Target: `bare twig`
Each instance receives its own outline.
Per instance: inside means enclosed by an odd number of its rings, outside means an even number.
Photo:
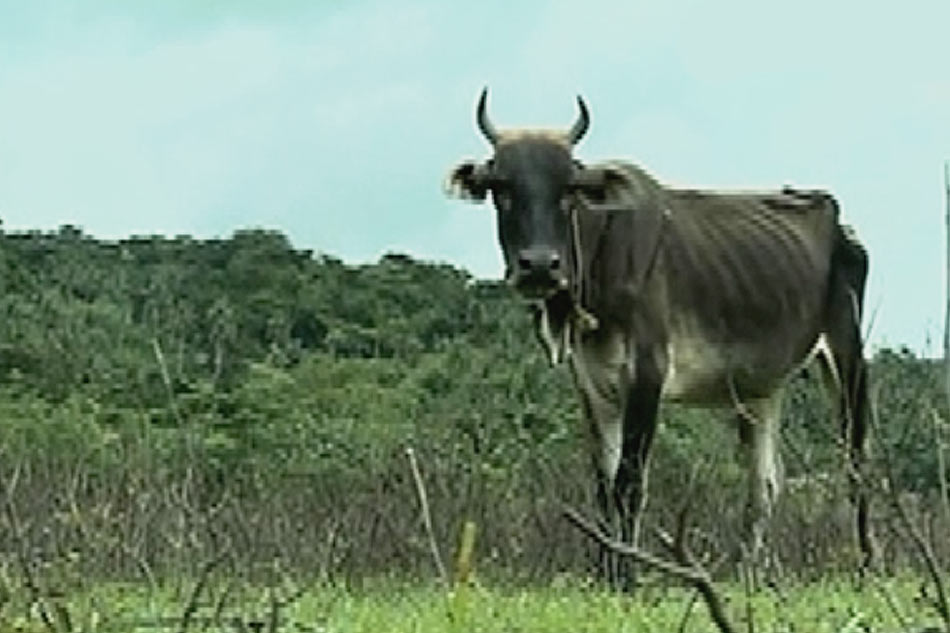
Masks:
[[[76,492],[78,485],[79,474],[78,470],[70,479],[70,483],[67,487],[65,500],[71,523],[74,527],[81,541],[89,551],[95,551],[99,543],[108,542],[109,536],[102,530],[90,529],[84,516],[79,507]],[[158,586],[150,565],[144,555],[120,537],[116,537],[114,545],[121,549],[125,555],[129,557],[139,569],[145,578],[150,588],[154,591]]]
[[[168,400],[168,406],[179,428],[185,435],[185,445],[187,460],[185,472],[185,480],[182,491],[183,506],[188,507],[184,500],[187,496],[187,491],[191,485],[194,474],[193,470],[196,462],[195,453],[195,444],[194,431],[191,425],[186,428],[185,420],[180,411],[165,356],[157,336],[152,338],[153,352],[159,367]]]
[[[213,613],[210,619],[218,628],[223,629],[224,615],[227,604],[236,583],[232,577],[227,583],[221,592],[217,599]]]
[[[907,534],[916,548],[927,569],[930,579],[934,585],[937,595],[933,602],[933,606],[943,622],[945,631],[950,632],[950,602],[947,595],[941,571],[938,565],[931,545],[924,537],[919,528],[911,519],[909,513],[901,500],[897,489],[892,457],[888,442],[880,438],[887,485],[886,489],[890,503],[897,515]],[[877,396],[870,398],[872,420],[877,421]]]
[[[320,565],[317,575],[324,579],[330,578],[338,535],[341,530],[341,520],[332,520],[326,530],[326,535],[324,549],[325,553],[324,560]]]
[[[864,334],[861,340],[866,341],[870,340],[870,337],[874,330],[874,326],[876,325],[876,319],[881,307],[882,300],[878,299],[875,303],[870,313],[870,315],[867,321],[868,323],[865,329]]]
[[[612,539],[605,534],[593,523],[589,521],[572,508],[564,507],[562,511],[565,517],[578,529],[601,545],[623,556],[627,556],[640,563],[662,572],[682,579],[691,584],[702,581],[703,575],[695,570],[661,558],[648,552]]]
[[[154,337],[152,341],[153,352],[160,371],[162,380],[169,402],[169,408],[180,428],[184,426],[183,419],[178,408],[172,383],[166,360],[158,338]]]
[[[416,489],[420,505],[421,516],[428,539],[431,552],[441,581],[445,587],[449,585],[448,577],[434,534],[426,492],[420,471],[417,462],[414,451],[412,447],[408,447],[404,450],[408,458]]]
[[[636,547],[615,540],[606,535],[592,522],[586,519],[572,508],[565,506],[562,511],[564,515],[573,525],[602,546],[619,555],[629,557],[642,564],[679,579],[691,585],[702,597],[717,628],[723,633],[737,633],[728,616],[723,599],[713,585],[710,575],[694,557],[685,544],[685,526],[677,525],[676,539],[659,530],[658,536],[666,549],[673,553],[678,562],[668,561]]]
[[[685,633],[687,625],[692,614],[693,608],[695,605],[698,594],[699,593],[693,592],[690,596],[685,608],[677,630],[678,633]]]
[[[224,559],[228,553],[227,548],[205,562],[200,573],[197,581],[190,595],[182,614],[179,626],[178,633],[186,633],[197,611],[200,601],[201,596],[210,578],[212,572]]]
[[[20,464],[18,463],[15,468],[9,482],[0,478],[0,483],[3,487],[4,497],[4,509],[15,546],[15,557],[23,575],[23,582],[30,595],[31,601],[36,606],[44,626],[53,633],[57,633],[57,627],[52,616],[47,609],[43,593],[34,575],[32,564],[27,555],[27,544],[25,540],[22,527],[14,505],[13,496],[20,474]]]
[[[945,251],[945,314],[943,340],[944,366],[945,373],[944,392],[946,409],[950,413],[950,161],[944,161],[945,221],[946,238]],[[941,499],[943,503],[944,521],[950,520],[950,503],[948,495],[946,476],[943,458],[943,445],[938,436],[937,441],[937,451],[940,480]],[[935,419],[935,432],[939,429]],[[933,417],[937,417],[936,410]]]
[[[940,494],[942,517],[945,522],[950,522],[950,491],[948,491],[948,486],[946,466],[944,453],[943,430],[945,423],[936,408],[931,405],[931,410],[934,435],[935,449],[937,457],[938,478]]]
[[[943,340],[943,345],[945,376],[945,395],[948,411],[950,411],[950,161],[945,161],[944,166],[945,214],[946,243],[945,248],[945,314]]]

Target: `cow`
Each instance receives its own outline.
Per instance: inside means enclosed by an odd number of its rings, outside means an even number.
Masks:
[[[587,164],[573,157],[573,149],[589,129],[590,115],[582,96],[577,98],[579,114],[568,130],[497,129],[487,113],[487,87],[480,95],[476,109],[476,124],[494,152],[485,162],[463,161],[451,170],[445,183],[449,195],[481,203],[490,194],[497,213],[498,240],[504,257],[506,282],[534,307],[536,331],[552,363],[568,362],[590,435],[596,497],[602,519],[623,542],[637,545],[646,493],[647,470],[661,400],[708,407],[730,407],[737,416],[740,442],[749,461],[749,485],[744,540],[750,551],[759,553],[781,485],[781,463],[777,446],[783,389],[789,379],[816,357],[835,404],[841,435],[848,449],[857,538],[865,565],[874,557],[868,501],[860,483],[868,431],[868,380],[860,330],[868,265],[868,254],[851,228],[840,221],[837,200],[826,191],[785,188],[768,191],[709,191],[665,186],[639,166],[622,160]],[[632,569],[613,573],[632,577]]]

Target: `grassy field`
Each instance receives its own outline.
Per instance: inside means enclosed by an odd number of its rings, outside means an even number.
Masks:
[[[377,580],[358,586],[320,585],[309,589],[293,602],[275,610],[270,589],[219,585],[207,589],[192,607],[188,631],[238,631],[269,630],[332,633],[528,632],[715,632],[702,601],[694,600],[692,592],[674,586],[654,585],[644,587],[634,596],[623,596],[584,586],[576,581],[562,580],[543,587],[473,586],[452,593],[434,586]],[[749,602],[740,588],[722,585],[737,629],[745,631],[748,614],[753,614],[756,632],[844,633],[848,632],[917,630],[935,620],[933,612],[920,603],[920,581],[907,577],[898,579],[879,579],[859,586],[849,581],[831,581],[759,593]],[[43,607],[18,599],[0,611],[0,631],[34,632],[52,630],[43,620],[43,611],[58,630],[135,632],[163,630],[178,631],[192,594],[190,582],[177,588],[145,592],[141,587],[99,586],[83,595],[69,597],[64,610],[47,601]],[[67,611],[70,629],[58,622]]]
[[[575,632],[715,631],[702,601],[694,601],[692,592],[676,587],[651,587],[630,598],[565,582],[542,588],[475,588],[449,595],[437,590],[403,587],[394,591],[378,588],[359,594],[329,590],[322,596],[326,606],[321,611],[305,613],[306,603],[300,604],[302,619],[322,617],[326,632],[350,633],[388,630],[396,632],[476,631],[493,632],[530,631]],[[738,587],[727,590],[735,624],[744,624],[750,609],[758,631],[806,631],[814,633],[872,630],[897,630],[905,626],[922,624],[933,616],[913,607],[919,584],[906,579],[882,582],[861,589],[844,582],[832,582],[791,589],[781,596],[773,592],[761,594],[749,603]],[[893,604],[902,605],[896,613]]]

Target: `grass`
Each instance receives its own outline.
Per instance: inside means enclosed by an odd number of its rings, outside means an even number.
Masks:
[[[634,596],[624,596],[563,581],[543,588],[476,587],[450,596],[433,588],[405,587],[376,588],[356,594],[348,592],[322,612],[325,630],[329,633],[348,633],[385,631],[424,633],[440,631],[477,631],[487,633],[521,631],[568,632],[667,632],[680,630],[689,605],[693,602],[684,631],[697,633],[715,630],[701,601],[692,602],[692,592],[678,587],[657,586],[643,590]],[[877,582],[862,589],[840,580],[789,589],[782,597],[774,592],[763,592],[751,601],[757,631],[798,631],[815,633],[874,630],[895,630],[933,620],[933,616],[914,604],[919,584],[907,579]],[[744,629],[746,597],[737,587],[723,590],[729,598],[735,623]],[[895,603],[902,605],[899,617],[891,605]]]
[[[474,585],[450,593],[434,585],[380,580],[366,582],[357,587],[327,584],[314,587],[281,612],[281,631],[310,631],[322,633],[343,633],[564,632],[672,632],[703,633],[715,630],[701,601],[695,600],[683,625],[693,593],[679,587],[656,584],[645,587],[633,596],[617,595],[571,579],[559,579],[543,587],[489,586]],[[780,593],[765,590],[751,600],[756,632],[846,633],[862,631],[897,631],[934,622],[936,616],[919,602],[919,580],[904,577],[872,581],[860,587],[849,581],[835,580],[787,588]],[[135,632],[177,629],[188,594],[187,582],[183,590],[146,591],[138,586],[100,585],[67,599],[74,630]],[[266,630],[270,609],[268,589],[246,587],[230,592],[225,612],[228,621],[260,625]],[[0,611],[0,631],[30,633],[46,630],[35,605],[30,608],[22,599]],[[195,612],[194,630],[241,630],[232,624],[219,629],[210,621],[224,585],[210,590]],[[746,598],[739,587],[722,585],[738,630],[745,630]]]

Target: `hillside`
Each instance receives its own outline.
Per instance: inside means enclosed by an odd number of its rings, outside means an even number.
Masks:
[[[588,546],[557,517],[561,501],[591,508],[586,440],[567,371],[547,365],[534,340],[525,310],[502,284],[476,280],[462,270],[392,254],[371,265],[356,265],[295,248],[285,236],[272,231],[242,230],[226,239],[139,237],[107,243],[65,226],[57,232],[0,233],[0,449],[5,480],[18,471],[17,504],[36,530],[65,507],[85,508],[84,530],[68,521],[45,527],[43,545],[56,551],[90,547],[91,534],[118,544],[109,560],[89,560],[91,572],[111,574],[172,567],[203,558],[225,539],[251,560],[264,560],[281,550],[293,563],[349,575],[428,568],[429,562],[417,519],[416,501],[404,450],[411,446],[421,460],[441,542],[450,546],[464,517],[478,521],[483,564],[497,573],[533,576],[586,567]],[[744,485],[732,427],[708,421],[724,414],[666,408],[651,485],[650,521],[666,521],[689,489],[710,539],[728,549],[737,533]],[[879,437],[893,452],[899,485],[924,497],[937,491],[940,465],[934,446],[933,412],[946,419],[938,365],[901,350],[882,350],[873,361]],[[803,375],[788,392],[785,430],[785,469],[791,480],[826,471],[841,480],[835,426],[815,380]],[[810,503],[784,506],[800,529],[782,531],[777,543],[792,564],[832,565],[841,547],[841,519]],[[171,547],[169,533],[191,540],[191,555]],[[822,498],[830,507],[844,498],[837,484]]]

